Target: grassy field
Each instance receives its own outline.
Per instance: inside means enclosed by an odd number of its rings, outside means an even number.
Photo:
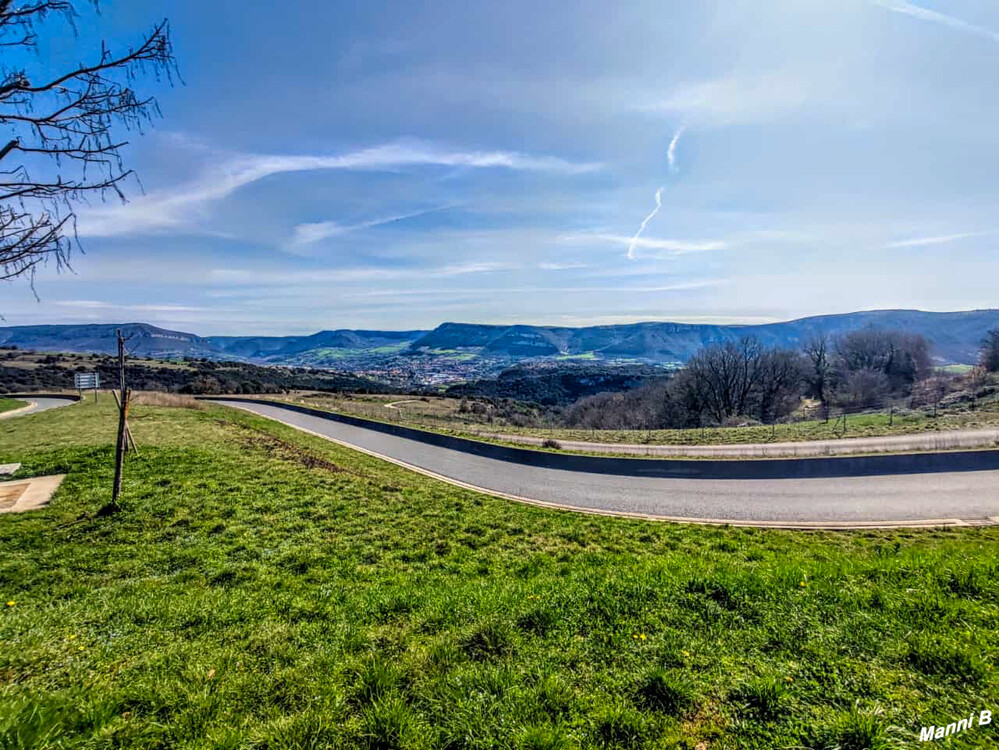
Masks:
[[[982,401],[974,411],[966,407],[940,412],[937,417],[921,412],[896,413],[892,418],[887,414],[866,414],[850,415],[845,424],[834,419],[827,421],[816,420],[770,426],[754,426],[675,430],[594,430],[534,427],[518,427],[501,421],[485,422],[480,415],[471,412],[460,413],[460,399],[442,397],[408,398],[399,396],[355,395],[344,396],[293,396],[287,400],[381,421],[405,424],[460,435],[473,436],[490,434],[519,435],[566,440],[621,444],[684,445],[707,445],[786,442],[909,434],[924,432],[999,427],[999,400]]]
[[[108,359],[110,355],[67,352],[40,352],[16,350],[0,351],[0,363],[8,367],[31,370],[50,365],[63,369],[76,370],[79,366],[88,369],[93,369],[99,361]],[[146,358],[142,357],[129,357],[129,365],[173,369],[188,370],[192,369],[189,365],[181,361],[176,361]]]
[[[916,747],[920,726],[945,723],[998,705],[999,528],[813,533],[670,525],[542,510],[452,487],[248,414],[211,406],[198,410],[137,404],[131,424],[142,454],[128,458],[123,512],[100,519],[111,480],[113,406],[102,399],[0,423],[0,461],[23,461],[25,474],[69,473],[51,508],[29,514],[0,516],[0,748],[511,748],[543,750],[578,748],[839,748],[843,749]],[[995,723],[948,739],[950,748],[999,747]]]
[[[0,397],[0,413],[22,408],[27,406],[27,402],[11,398],[4,397]]]

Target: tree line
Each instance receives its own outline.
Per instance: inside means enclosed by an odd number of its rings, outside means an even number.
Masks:
[[[769,424],[784,420],[809,401],[827,418],[831,410],[854,411],[883,407],[891,401],[935,408],[954,387],[954,378],[936,373],[925,337],[902,331],[868,328],[833,337],[818,336],[805,342],[800,349],[765,346],[755,337],[707,345],[690,360],[686,367],[666,382],[651,383],[625,393],[603,393],[576,402],[564,412],[566,426],[588,429],[664,429],[731,425],[749,422]],[[999,329],[988,333],[983,345],[978,373],[999,372]]]
[[[399,393],[400,389],[352,374],[307,368],[278,368],[241,363],[186,359],[182,366],[167,363],[137,362],[125,364],[126,378],[135,390],[173,392],[198,395],[237,394],[279,394],[294,390],[316,390],[334,392],[379,393]],[[88,355],[84,358],[54,354],[36,356],[31,353],[0,347],[0,393],[10,393],[73,389],[75,372],[98,372],[103,385],[114,383],[117,376],[117,366],[114,358],[103,355]]]

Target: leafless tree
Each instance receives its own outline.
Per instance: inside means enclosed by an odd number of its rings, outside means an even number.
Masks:
[[[819,400],[824,407],[829,399],[829,393],[832,377],[832,365],[830,355],[829,337],[824,334],[819,334],[807,340],[802,348],[811,365],[811,372],[808,378],[809,392],[810,396]]]
[[[124,183],[133,173],[123,165],[121,131],[138,131],[160,113],[154,98],[138,94],[131,85],[144,72],[172,82],[177,73],[167,20],[161,21],[134,47],[114,53],[102,43],[100,55],[69,70],[49,71],[41,58],[27,54],[36,51],[39,33],[55,29],[56,34],[75,29],[76,8],[73,0],[0,0],[0,47],[5,58],[0,69],[0,125],[7,129],[7,136],[0,139],[0,280],[27,277],[32,280],[39,264],[51,260],[63,268],[75,241],[75,207],[92,197],[125,199]],[[20,64],[31,62],[32,70]]]
[[[881,372],[885,377],[890,392],[898,394],[909,391],[914,383],[930,375],[933,370],[929,354],[929,344],[923,336],[897,331],[867,328],[842,335],[835,342],[835,376],[841,388],[850,380],[852,374],[863,371]],[[853,387],[862,382],[874,382],[865,376],[854,381]]]
[[[800,404],[803,386],[807,376],[806,363],[800,352],[776,347],[765,352],[759,363],[756,390],[755,411],[760,422],[773,423],[791,413]]]
[[[912,399],[913,406],[920,407],[932,407],[934,419],[938,414],[939,408],[944,398],[958,385],[956,378],[943,374],[939,374],[920,381],[913,390]]]
[[[994,328],[987,333],[981,352],[981,365],[987,372],[999,372],[999,328]]]
[[[836,393],[836,401],[845,409],[851,410],[876,408],[884,405],[891,390],[888,378],[882,370],[867,367],[849,371],[840,383]]]
[[[699,412],[706,414],[713,423],[721,423],[731,417],[747,413],[759,373],[758,366],[763,355],[763,350],[758,340],[752,337],[745,337],[736,342],[728,342],[703,348],[689,361],[686,368],[676,378],[676,387],[686,391],[685,401],[700,405]]]

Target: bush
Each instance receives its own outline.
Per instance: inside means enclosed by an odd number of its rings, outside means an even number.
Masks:
[[[848,373],[836,392],[835,398],[838,404],[846,408],[859,409],[876,408],[882,406],[890,393],[890,384],[887,376],[882,371],[870,368],[863,368]]]
[[[981,353],[981,365],[989,372],[999,372],[999,327],[988,331]]]

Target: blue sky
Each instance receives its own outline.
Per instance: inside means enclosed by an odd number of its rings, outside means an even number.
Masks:
[[[99,202],[78,212],[85,255],[75,255],[73,274],[44,269],[36,280],[37,302],[24,282],[2,288],[5,324],[146,321],[203,334],[302,333],[331,328],[417,329],[446,321],[579,325],[649,320],[754,322],[860,309],[903,307],[943,310],[999,306],[996,282],[999,270],[999,103],[994,82],[999,56],[999,5],[991,0],[914,3],[898,0],[655,2],[485,3],[469,0],[262,3],[119,0],[81,18],[79,39],[62,32],[43,47],[35,64],[82,58],[93,34],[121,44],[168,14],[185,86],[139,84],[158,93],[164,118],[128,147],[127,158],[143,180],[126,206]]]

